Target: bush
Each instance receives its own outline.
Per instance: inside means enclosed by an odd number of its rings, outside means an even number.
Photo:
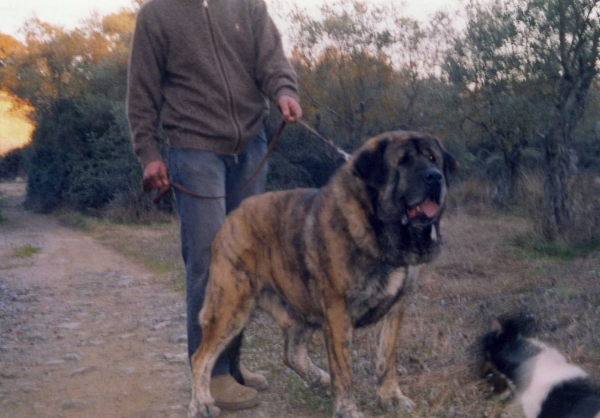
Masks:
[[[98,213],[110,203],[116,201],[120,204],[132,208],[131,214],[135,218],[142,218],[141,212],[150,206],[151,199],[142,192],[141,184],[142,174],[140,165],[133,153],[123,103],[97,97],[81,101],[63,100],[55,102],[46,109],[39,110],[39,120],[33,137],[28,175],[28,191],[27,202],[30,207],[43,212],[48,212],[60,207],[64,207],[86,213]],[[162,207],[169,210],[171,206],[168,197]]]
[[[547,242],[543,235],[542,215],[544,208],[544,177],[542,172],[527,172],[521,177],[518,195],[518,209],[523,211],[531,220],[533,225],[532,235],[527,238],[530,246],[535,250],[541,253],[550,253],[555,250],[565,253],[564,249],[568,249],[579,255],[584,255],[588,252],[600,247],[600,201],[597,197],[600,193],[600,176],[591,172],[575,174],[569,184],[569,192],[571,223],[570,228],[555,242]]]
[[[332,153],[329,147],[302,127],[295,125],[287,125],[269,161],[269,172],[267,184],[267,190],[280,190],[301,187],[321,187],[326,183],[337,168],[343,163],[342,159]],[[267,124],[266,135],[270,143],[281,122],[279,111],[272,111]]]
[[[11,151],[3,157],[0,161],[0,179],[11,180],[15,179],[17,177],[24,177],[26,174],[26,156],[27,148],[14,149],[16,150]]]
[[[570,185],[570,200],[571,206],[572,226],[566,235],[567,243],[578,247],[585,246],[596,247],[600,242],[600,201],[597,196],[600,196],[600,175],[593,173],[579,173],[574,176]]]

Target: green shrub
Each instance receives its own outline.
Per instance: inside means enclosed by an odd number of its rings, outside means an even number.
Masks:
[[[141,186],[142,174],[140,164],[133,153],[125,114],[124,103],[95,97],[84,100],[63,100],[55,102],[46,109],[38,110],[39,120],[32,141],[30,163],[28,169],[28,191],[27,202],[30,207],[43,212],[49,212],[61,206],[82,212],[96,213],[115,200],[126,206],[143,204],[147,207],[150,197],[143,194]],[[170,205],[163,203],[163,208],[169,209]]]
[[[11,151],[2,158],[0,160],[0,179],[10,180],[19,177],[24,177],[26,174],[26,156],[27,148],[20,148]]]
[[[267,186],[267,190],[279,190],[300,187],[321,187],[327,182],[333,173],[343,162],[342,158],[329,148],[321,139],[317,138],[300,125],[287,125],[269,161],[269,172]],[[281,117],[278,111],[273,110],[267,123],[266,135],[270,143],[281,122]]]

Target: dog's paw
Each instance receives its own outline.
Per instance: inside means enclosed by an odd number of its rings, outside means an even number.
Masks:
[[[309,382],[309,387],[314,388],[324,388],[326,389],[330,387],[331,383],[331,379],[329,373],[325,372],[322,370],[318,369],[319,373]]]
[[[354,402],[350,397],[345,399],[336,401],[334,416],[334,418],[364,418],[364,415],[359,411]]]
[[[399,388],[395,388],[392,390],[385,391],[380,389],[378,392],[378,399],[380,407],[389,411],[396,411],[402,409],[406,412],[411,412],[415,408],[416,404],[409,398],[402,394],[401,390]]]
[[[334,418],[364,418],[364,416],[362,413],[355,409],[356,410],[348,411],[336,411],[334,415]]]
[[[221,411],[218,407],[213,404],[203,404],[198,402],[192,401],[190,404],[189,409],[188,418],[215,418],[219,416]]]
[[[310,388],[329,388],[331,381],[330,374],[316,366],[310,363],[305,377],[302,373],[297,373],[305,378]]]

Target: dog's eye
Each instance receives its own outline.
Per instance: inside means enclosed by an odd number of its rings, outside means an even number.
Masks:
[[[409,156],[410,155],[406,154],[399,160],[399,164],[402,165],[404,165],[408,163],[409,161]]]
[[[435,163],[436,161],[435,156],[432,154],[430,154],[428,158],[429,158],[429,160]]]

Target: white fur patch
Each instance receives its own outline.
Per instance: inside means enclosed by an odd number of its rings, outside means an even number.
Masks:
[[[390,274],[386,288],[386,294],[393,296],[397,294],[403,285],[407,276],[407,268],[401,268],[394,271]]]
[[[546,399],[552,388],[561,382],[577,378],[587,377],[587,373],[579,367],[568,363],[563,355],[556,350],[539,341],[532,339],[528,339],[529,342],[542,350],[538,355],[524,363],[521,367],[519,373],[519,381],[524,383],[526,387],[519,387],[520,393],[518,397],[527,418],[536,418],[540,412],[543,403]]]
[[[434,225],[433,224],[431,231],[431,239],[433,242],[437,242],[438,240],[438,238],[436,230],[436,226]]]

